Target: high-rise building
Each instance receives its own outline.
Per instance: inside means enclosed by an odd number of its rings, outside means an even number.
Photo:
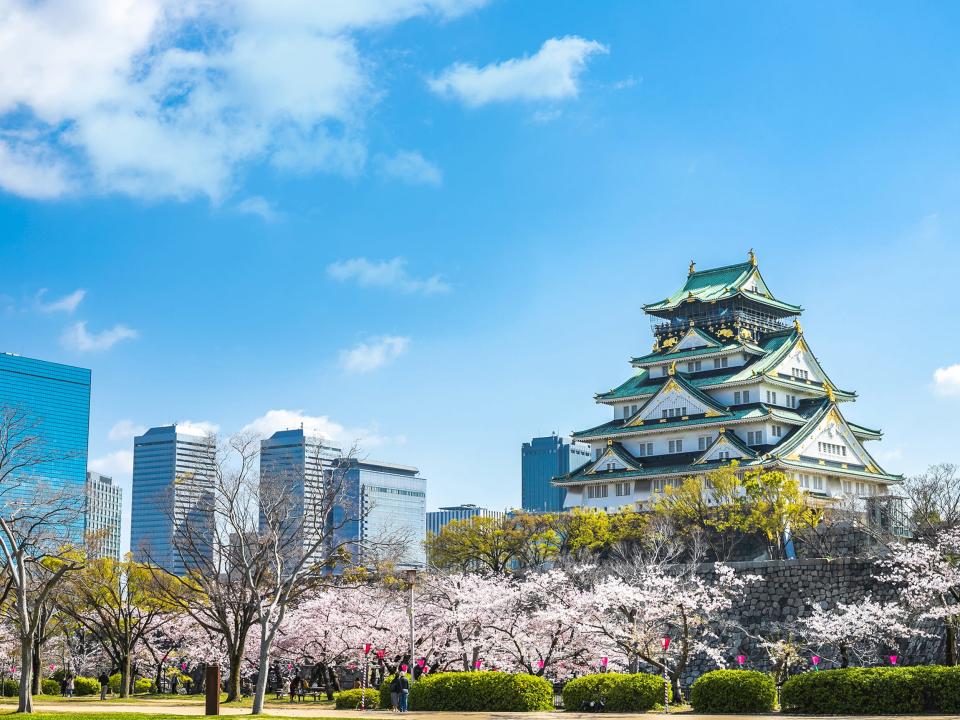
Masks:
[[[76,517],[71,519],[64,535],[80,544],[83,533],[82,505],[85,486],[88,447],[91,370],[0,352],[0,413],[18,415],[26,422],[20,431],[38,436],[39,442],[31,448],[45,456],[47,460],[12,472],[4,481],[5,486],[12,489],[5,493],[3,501],[29,500],[36,497],[38,485],[42,485],[50,492],[74,498],[77,504]]]
[[[552,480],[579,468],[590,459],[590,449],[589,445],[553,434],[545,437],[533,438],[531,442],[524,442],[522,448],[522,489],[521,508],[531,512],[560,512],[564,506],[564,489],[553,485]]]
[[[845,501],[864,510],[884,504],[890,488],[903,478],[885,472],[867,450],[866,442],[880,440],[882,432],[848,421],[843,407],[855,401],[856,393],[838,388],[815,356],[797,319],[803,308],[775,298],[762,277],[752,250],[747,262],[700,271],[691,263],[685,284],[669,298],[642,307],[651,320],[654,339],[652,352],[630,360],[635,373],[618,387],[595,396],[596,401],[611,408],[611,420],[572,436],[591,445],[592,462],[557,479],[567,492],[565,505],[610,508],[648,504],[668,486],[736,461],[740,467],[779,470],[794,478],[816,506]]]
[[[260,524],[262,532],[266,521],[263,511],[265,504],[281,501],[275,493],[291,493],[289,509],[294,515],[296,525],[302,525],[305,511],[309,514],[311,508],[318,512],[321,507],[324,478],[330,476],[332,464],[341,456],[341,449],[326,444],[321,438],[307,435],[302,428],[275,432],[272,436],[261,441],[260,464],[260,481],[261,509]],[[318,538],[315,532],[303,534],[300,545],[315,545]],[[307,527],[313,525],[308,518]]]
[[[176,574],[182,574],[189,569],[189,558],[205,552],[207,546],[212,554],[214,520],[212,506],[215,478],[215,445],[212,438],[179,430],[176,425],[152,428],[134,439],[134,454],[131,535],[131,548],[135,560],[152,563]]]
[[[361,563],[368,555],[379,553],[378,548],[389,547],[390,558],[398,565],[423,566],[426,562],[424,545],[426,534],[426,479],[420,477],[418,468],[390,463],[343,458],[342,465],[348,490],[347,495],[352,501],[347,511],[358,519],[343,528],[357,543],[357,558]],[[356,510],[363,507],[362,513]]]
[[[84,516],[84,534],[88,555],[92,557],[103,557],[120,560],[121,514],[122,506],[122,488],[113,484],[112,478],[87,471]]]
[[[464,504],[457,506],[441,507],[438,511],[426,512],[426,529],[428,534],[437,535],[443,527],[454,520],[466,520],[476,517],[504,518],[506,512],[488,509],[472,504]]]

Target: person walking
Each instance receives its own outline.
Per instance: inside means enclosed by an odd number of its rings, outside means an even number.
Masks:
[[[405,674],[401,674],[399,677],[400,690],[399,707],[399,713],[406,713],[408,710],[408,705],[410,686],[409,681]]]
[[[109,685],[109,676],[106,671],[102,671],[98,677],[98,681],[100,684],[100,699],[105,701]]]
[[[74,697],[75,684],[73,675],[72,674],[67,677],[67,697],[70,698]]]
[[[399,673],[395,673],[394,677],[390,680],[390,690],[391,710],[396,713],[399,709],[400,688],[399,677]]]

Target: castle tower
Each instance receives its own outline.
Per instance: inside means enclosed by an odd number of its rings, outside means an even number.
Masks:
[[[882,496],[903,478],[886,473],[866,450],[865,442],[880,439],[882,432],[848,422],[840,406],[855,401],[856,393],[835,386],[809,347],[798,319],[803,308],[774,298],[762,277],[752,250],[747,262],[698,272],[692,262],[684,286],[667,299],[643,307],[651,319],[654,341],[652,352],[630,360],[636,374],[617,387],[594,397],[612,410],[611,421],[573,434],[574,439],[591,445],[591,462],[554,481],[566,489],[565,507],[615,508],[647,502],[666,487],[736,460],[742,466],[781,470],[797,480],[815,505],[840,502],[865,511],[871,497]]]

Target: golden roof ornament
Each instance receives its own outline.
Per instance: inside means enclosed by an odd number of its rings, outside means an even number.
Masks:
[[[669,368],[668,373],[670,376],[674,376],[676,373],[676,360],[674,360],[671,364]]]
[[[752,248],[748,251],[748,255],[749,261],[752,266],[756,266],[757,264],[756,256],[753,249]]]
[[[801,335],[803,334],[803,330],[798,318],[795,318],[793,322],[793,326],[797,334]]]
[[[688,275],[691,275],[695,273],[695,261],[691,260],[689,266]]]
[[[826,393],[827,399],[832,403],[836,402],[836,397],[833,388],[829,382],[824,381],[823,386]]]
[[[607,445],[608,447],[612,447],[613,441],[612,439],[608,439],[607,441]]]

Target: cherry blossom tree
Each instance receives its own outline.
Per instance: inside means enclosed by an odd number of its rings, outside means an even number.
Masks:
[[[960,528],[942,529],[924,540],[908,543],[894,543],[890,548],[890,554],[880,561],[882,572],[877,576],[879,581],[893,585],[898,589],[900,605],[915,611],[917,623],[934,622],[943,626],[945,639],[945,665],[957,665],[957,639],[960,628],[960,549]]]
[[[827,653],[835,650],[840,667],[848,667],[852,659],[861,664],[877,660],[881,646],[894,644],[900,639],[909,635],[912,631],[906,620],[906,611],[896,603],[882,604],[869,596],[855,603],[838,603],[836,607],[828,610],[817,606],[812,614],[798,620],[799,631],[806,640],[807,646],[818,654],[828,657]]]

